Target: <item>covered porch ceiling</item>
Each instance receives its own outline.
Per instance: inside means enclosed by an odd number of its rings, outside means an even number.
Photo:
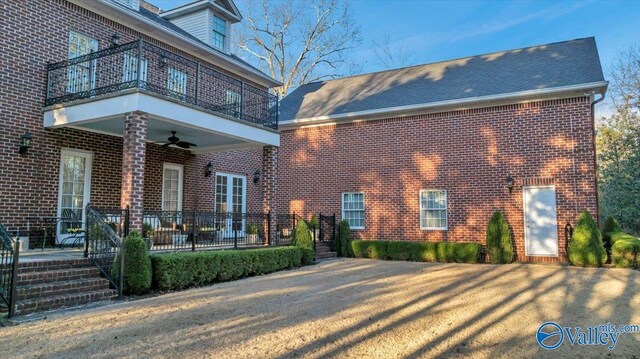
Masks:
[[[181,140],[198,145],[189,149],[193,153],[209,153],[237,149],[267,146],[279,146],[280,134],[275,131],[221,116],[192,107],[139,93],[132,93],[127,95],[55,106],[44,109],[43,119],[45,128],[71,128],[122,137],[123,133],[125,114],[137,111],[147,113],[148,117],[147,128],[147,142],[162,144],[167,143],[172,131],[176,131],[176,136]]]

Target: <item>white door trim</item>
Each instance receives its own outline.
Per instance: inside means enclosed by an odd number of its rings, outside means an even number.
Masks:
[[[58,197],[57,216],[58,218],[62,217],[62,204],[63,180],[64,167],[63,156],[68,155],[86,158],[85,169],[84,189],[83,198],[83,208],[90,202],[92,167],[93,153],[90,151],[66,148],[62,148],[60,153],[59,176]],[[83,209],[81,221],[84,229],[86,221],[86,211]],[[60,238],[61,234],[60,234],[62,227],[60,222],[57,223],[56,233]]]
[[[168,163],[164,163],[162,173],[162,182],[161,203],[161,207],[162,211],[165,211],[164,205],[165,201],[165,169],[178,170],[179,175],[178,182],[178,194],[177,211],[182,211],[183,193],[183,182],[184,166],[179,164]]]
[[[525,256],[557,257],[558,257],[559,253],[559,239],[557,235],[558,231],[557,224],[557,197],[554,198],[555,211],[556,215],[556,222],[555,226],[556,240],[557,245],[556,247],[555,254],[529,254],[528,236],[527,223],[527,198],[526,194],[528,189],[548,188],[554,190],[554,197],[556,194],[556,189],[555,185],[533,185],[529,186],[522,186],[523,206],[523,215],[524,237]]]

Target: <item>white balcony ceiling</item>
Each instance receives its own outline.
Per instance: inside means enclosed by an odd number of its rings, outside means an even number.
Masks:
[[[63,105],[56,105],[44,110],[43,120],[45,128],[56,128],[67,127],[122,137],[125,113],[138,111],[147,113],[149,117],[147,128],[147,142],[166,143],[172,131],[176,131],[180,140],[197,144],[189,150],[195,153],[213,152],[245,148],[268,146],[279,146],[280,136],[278,132],[256,125],[218,115],[176,102],[137,92],[124,94],[95,100],[91,99]]]

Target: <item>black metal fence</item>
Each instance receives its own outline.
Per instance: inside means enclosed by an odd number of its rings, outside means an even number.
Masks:
[[[109,281],[113,287],[117,289],[119,298],[122,298],[122,291],[124,260],[124,256],[119,256],[120,260],[116,263],[116,257],[122,251],[123,245],[122,237],[117,234],[113,227],[112,223],[107,222],[108,215],[110,215],[115,211],[106,211],[95,208],[88,205],[86,209],[86,234],[85,238],[87,255]],[[118,265],[120,269],[118,278],[114,276],[113,269],[114,265]],[[125,209],[124,216],[119,220],[123,222],[128,222],[128,210]]]
[[[3,226],[0,224],[0,302],[4,303],[8,308],[8,314],[10,318],[15,314],[16,306],[16,291],[17,269],[17,265],[19,261],[20,243],[19,241],[14,241]]]
[[[325,216],[320,213],[318,222],[319,224],[319,236],[318,241],[329,243],[328,244],[331,251],[336,252],[337,250],[336,222],[336,218],[335,214],[330,216]]]
[[[270,213],[242,213],[203,211],[147,211],[143,215],[143,236],[149,244],[152,251],[172,251],[189,250],[194,251],[199,249],[214,248],[236,248],[244,246],[254,246],[269,245],[269,232],[272,224]]]
[[[189,59],[140,39],[136,41],[112,47],[64,61],[47,64],[47,88],[45,106],[51,105],[113,93],[129,89],[136,89],[167,97],[241,120],[273,129],[278,128],[278,98],[269,92],[236,79],[214,69],[203,63]]]

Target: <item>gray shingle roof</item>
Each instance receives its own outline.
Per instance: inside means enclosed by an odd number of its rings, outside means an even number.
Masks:
[[[300,86],[282,100],[280,107],[280,121],[332,115],[453,100],[575,85],[604,81],[602,70],[594,37],[585,38],[446,61],[313,83]]]

